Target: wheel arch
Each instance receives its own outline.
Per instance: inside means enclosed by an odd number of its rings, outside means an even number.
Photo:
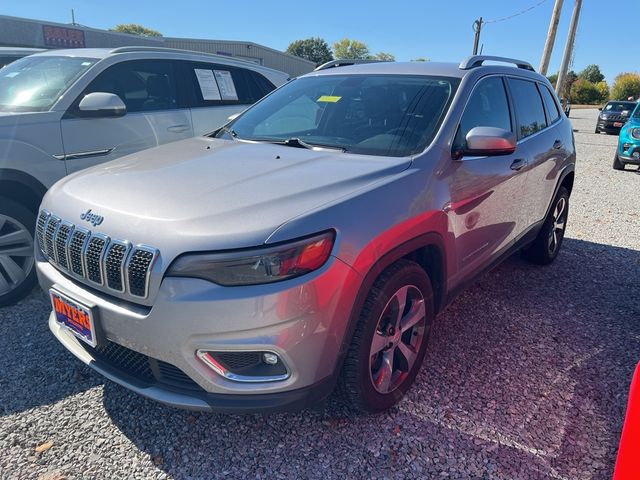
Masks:
[[[347,328],[342,343],[339,357],[334,374],[336,379],[339,375],[347,352],[357,325],[361,311],[368,295],[374,283],[384,270],[397,261],[403,259],[415,261],[425,270],[431,282],[434,292],[434,310],[436,314],[446,305],[447,265],[446,253],[444,240],[440,234],[435,232],[430,232],[411,239],[387,252],[378,259],[364,276],[349,315]]]
[[[36,215],[40,204],[47,190],[43,184],[33,177],[18,170],[10,169],[0,169],[0,196],[4,196],[12,199],[22,204]]]

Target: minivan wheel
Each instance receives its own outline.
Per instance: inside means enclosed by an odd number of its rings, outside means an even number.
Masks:
[[[0,197],[0,307],[12,304],[27,295],[36,283],[33,234],[35,227],[35,214],[20,204],[8,198]]]
[[[614,170],[624,170],[625,168],[625,164],[619,160],[619,159],[617,151],[616,153],[613,160],[613,165],[612,165]]]
[[[540,231],[534,241],[527,247],[523,251],[525,258],[533,263],[544,265],[551,263],[559,253],[563,240],[566,229],[569,206],[569,191],[564,187],[560,187],[559,191],[554,200],[553,205]]]
[[[407,260],[400,260],[386,269],[375,282],[369,293],[359,317],[358,324],[344,362],[339,383],[340,392],[351,408],[363,412],[376,412],[386,410],[398,402],[412,385],[421,366],[427,347],[431,325],[434,315],[434,303],[431,283],[426,273],[417,263]]]

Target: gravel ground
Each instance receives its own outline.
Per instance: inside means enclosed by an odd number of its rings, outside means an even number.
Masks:
[[[75,360],[51,336],[45,324],[50,304],[44,295],[37,291],[17,306],[0,310],[0,403],[0,478],[145,478],[384,478],[611,479],[633,367],[640,358],[640,213],[637,206],[640,174],[613,171],[611,165],[616,137],[592,134],[597,111],[577,110],[572,113],[579,155],[577,179],[572,198],[570,224],[562,252],[552,267],[534,267],[515,257],[484,277],[450,306],[437,322],[425,365],[415,386],[397,408],[376,416],[353,416],[332,402],[326,410],[267,416],[231,416],[183,412],[162,407],[109,382]],[[35,450],[49,441],[53,444],[42,453]]]

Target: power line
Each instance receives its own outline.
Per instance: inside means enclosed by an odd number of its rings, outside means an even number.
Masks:
[[[508,20],[524,14],[536,8],[546,2],[548,0],[540,0],[535,4],[523,10],[508,16],[503,17],[495,19],[484,21],[483,23],[487,24],[492,23],[496,23]]]

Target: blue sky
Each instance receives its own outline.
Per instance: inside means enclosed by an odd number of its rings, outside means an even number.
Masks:
[[[536,4],[541,0],[418,0],[392,2],[377,0],[327,0],[311,3],[289,0],[275,2],[254,0],[222,2],[195,0],[182,0],[175,2],[140,0],[79,1],[59,0],[25,0],[0,3],[0,14],[70,23],[70,9],[75,9],[77,23],[97,28],[109,28],[118,23],[139,23],[162,32],[166,36],[173,36],[254,41],[283,51],[292,40],[314,36],[324,37],[330,44],[345,37],[361,40],[368,44],[372,52],[384,51],[393,53],[399,61],[425,56],[435,61],[458,61],[470,53],[473,41],[472,22],[480,16],[490,20],[514,14]],[[638,57],[626,48],[625,35],[618,31],[613,35],[608,25],[624,25],[626,21],[614,22],[620,12],[629,12],[632,19],[638,11],[638,0],[584,0],[572,69],[578,71],[590,63],[598,63],[610,83],[619,72],[640,70],[637,63],[628,61]],[[538,68],[554,0],[547,0],[530,11],[508,20],[488,24],[484,27],[481,41],[484,53],[524,58]],[[564,6],[549,72],[559,69],[568,30],[574,0],[564,0]],[[606,33],[607,42],[603,41],[602,30]],[[620,49],[614,44],[619,39]]]

